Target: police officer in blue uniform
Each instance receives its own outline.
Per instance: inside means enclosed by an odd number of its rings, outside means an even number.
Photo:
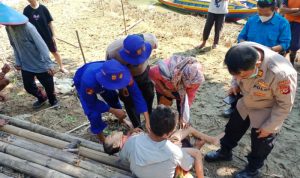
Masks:
[[[85,114],[88,118],[90,122],[91,126],[91,132],[97,135],[98,139],[102,142],[104,142],[105,138],[102,132],[107,125],[103,121],[101,117],[102,113],[109,112],[113,114],[121,121],[126,117],[126,113],[122,109],[121,105],[119,101],[117,90],[123,88],[127,88],[129,96],[130,94],[134,101],[134,105],[136,112],[140,114],[143,113],[146,120],[146,125],[149,125],[149,116],[146,103],[137,85],[133,79],[128,68],[123,65],[115,59],[107,61],[101,61],[88,63],[78,69],[75,74],[74,79],[74,84],[78,93],[79,98],[83,108]],[[97,97],[98,93],[101,97]]]

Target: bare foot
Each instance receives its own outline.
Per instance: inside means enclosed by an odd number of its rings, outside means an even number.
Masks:
[[[66,74],[70,72],[68,70],[64,68],[60,68],[60,70],[62,73],[66,73]]]
[[[201,42],[203,43],[195,48],[202,49],[204,46],[205,48],[206,42]]]
[[[213,44],[212,47],[212,49],[215,49],[219,46],[217,44]]]

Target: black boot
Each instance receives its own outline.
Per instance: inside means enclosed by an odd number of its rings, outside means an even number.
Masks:
[[[206,154],[205,156],[205,160],[208,162],[224,161],[231,161],[232,159],[232,152],[230,151],[225,151],[221,149],[220,149],[216,151],[212,151]]]
[[[253,170],[246,167],[245,169],[237,173],[234,177],[235,178],[260,178],[260,174],[258,170],[257,169]]]

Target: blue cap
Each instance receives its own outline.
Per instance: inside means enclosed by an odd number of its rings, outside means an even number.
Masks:
[[[121,89],[129,85],[131,79],[131,75],[129,69],[118,61],[114,59],[110,59],[112,60],[105,61],[102,66],[102,67],[98,73],[96,75],[96,79],[99,83],[101,85],[105,88],[111,90]]]
[[[124,41],[123,44],[123,49],[120,50],[119,53],[123,60],[130,64],[134,65],[138,65],[143,63],[148,59],[151,54],[152,50],[152,47],[150,43],[144,41],[144,39],[138,35],[128,35]]]
[[[22,14],[10,7],[0,2],[0,24],[5,25],[19,25],[24,24],[28,22],[28,18]]]

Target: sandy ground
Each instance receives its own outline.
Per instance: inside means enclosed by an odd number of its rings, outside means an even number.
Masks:
[[[156,59],[169,57],[172,53],[195,56],[204,65],[206,81],[199,90],[191,110],[191,120],[194,127],[208,134],[215,135],[223,131],[227,120],[221,116],[222,111],[227,107],[222,101],[229,86],[230,77],[222,63],[223,58],[229,46],[235,43],[236,37],[243,25],[226,23],[220,42],[221,46],[217,49],[211,50],[209,41],[208,47],[203,50],[198,50],[194,47],[199,45],[205,18],[186,15],[169,11],[155,5],[138,7],[125,2],[126,22],[128,26],[141,19],[145,20],[128,33],[154,33],[159,41],[158,49],[153,52],[149,63],[155,63]],[[46,4],[53,16],[57,37],[73,44],[77,45],[75,30],[78,30],[87,62],[104,59],[106,46],[114,39],[121,37],[120,33],[123,31],[123,21],[120,3],[104,1],[103,5],[100,0],[54,0]],[[4,90],[8,97],[8,101],[0,106],[1,112],[7,115],[23,117],[30,114],[26,119],[58,131],[64,132],[84,123],[86,119],[74,92],[63,94],[58,94],[61,104],[61,109],[46,109],[47,106],[37,111],[30,108],[35,99],[24,91],[19,72],[11,71],[10,76],[12,82],[10,86]],[[298,92],[294,107],[291,114],[285,122],[274,149],[262,170],[264,177],[275,177],[294,178],[300,176],[300,141],[299,137],[300,129],[300,95],[298,86]],[[213,164],[204,162],[206,177],[230,177],[236,171],[243,168],[246,163],[246,156],[250,149],[250,137],[248,131],[234,151],[234,159],[230,162]],[[57,42],[64,64],[71,73],[67,74],[56,73],[56,78],[71,78],[77,67],[81,66],[83,62],[80,50],[58,40]],[[13,56],[4,28],[0,28],[0,57],[2,62],[6,61],[13,62]],[[87,132],[87,126],[72,134],[92,139]],[[26,6],[26,1],[21,1],[14,6],[21,11]],[[203,154],[218,147],[206,145],[202,148]]]

